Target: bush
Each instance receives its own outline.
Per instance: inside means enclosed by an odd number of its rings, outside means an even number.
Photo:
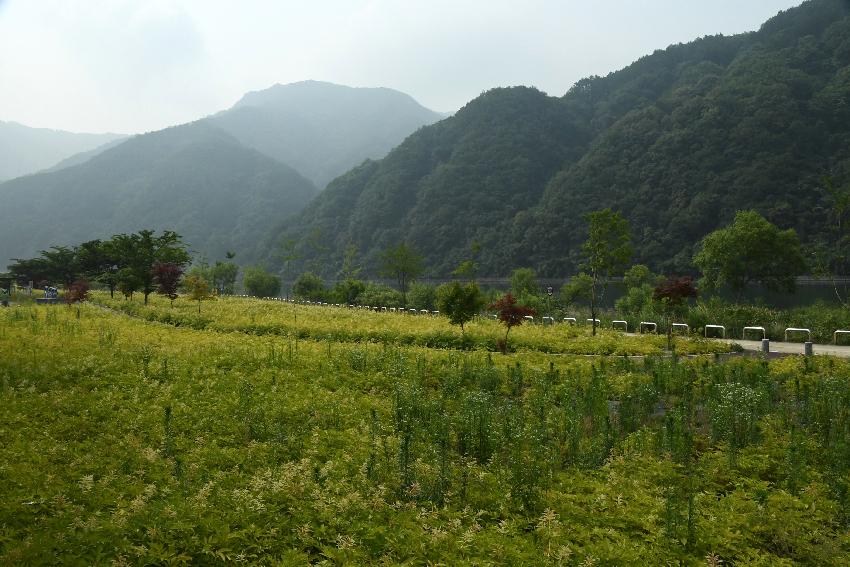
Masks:
[[[273,297],[278,295],[280,291],[281,285],[280,279],[276,276],[271,274],[261,267],[247,267],[244,272],[243,286],[249,295],[260,297]]]
[[[431,285],[420,283],[415,283],[410,286],[407,296],[408,307],[419,310],[426,309],[430,311],[436,309],[436,288]]]
[[[330,295],[330,299],[335,303],[350,304],[356,303],[358,296],[365,290],[366,285],[363,281],[350,278],[336,283]]]
[[[293,285],[293,294],[296,298],[304,300],[317,301],[325,299],[326,291],[325,285],[321,277],[311,272],[304,272],[296,279]]]
[[[403,298],[401,293],[383,284],[377,284],[369,282],[366,286],[364,290],[357,298],[357,303],[361,305],[384,307],[403,307]]]

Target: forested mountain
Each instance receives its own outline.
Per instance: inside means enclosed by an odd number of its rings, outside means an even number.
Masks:
[[[124,137],[118,134],[99,134],[77,133],[41,128],[33,128],[14,122],[0,122],[0,181],[33,173],[49,167],[75,154],[88,151],[102,145]]]
[[[317,81],[303,81],[248,93],[230,109],[207,119],[236,137],[242,143],[293,167],[321,188],[329,181],[368,158],[380,158],[420,127],[440,120],[443,116],[420,105],[409,95],[387,88],[355,88]]]
[[[845,0],[810,0],[769,20],[759,31],[729,37],[713,36],[660,50],[613,74],[581,80],[562,98],[549,97],[531,88],[493,89],[468,104],[454,116],[416,132],[383,160],[366,162],[337,179],[293,221],[285,224],[268,244],[273,254],[286,247],[295,270],[308,267],[335,274],[347,245],[355,244],[367,269],[374,273],[381,251],[404,240],[424,254],[432,275],[447,275],[468,253],[473,241],[482,245],[478,259],[483,275],[504,275],[517,266],[532,266],[545,275],[565,275],[576,269],[579,248],[587,233],[582,213],[609,206],[622,212],[631,224],[638,260],[660,271],[688,271],[695,244],[708,232],[730,221],[737,209],[755,208],[780,227],[793,227],[811,244],[826,233],[828,199],[820,188],[822,175],[831,174],[839,183],[850,184],[850,4]]]
[[[0,262],[4,266],[10,257],[28,257],[53,244],[75,244],[85,240],[145,229],[168,229],[178,231],[193,250],[214,258],[221,257],[227,249],[238,251],[242,260],[249,261],[256,256],[257,242],[282,218],[301,209],[316,194],[315,186],[293,169],[241,144],[230,135],[206,122],[197,122],[135,137],[80,164],[57,171],[27,176],[0,184]]]

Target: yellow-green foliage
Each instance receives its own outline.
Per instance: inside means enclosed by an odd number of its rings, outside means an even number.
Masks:
[[[80,317],[63,305],[0,309],[0,565],[200,564],[329,565],[407,564],[550,565],[703,565],[718,558],[725,565],[847,565],[850,560],[850,384],[848,363],[832,359],[737,360],[717,365],[710,356],[690,360],[569,357],[528,350],[507,356],[384,344],[353,343],[282,336],[196,330],[148,322],[84,305]],[[261,302],[239,302],[243,317],[271,325],[273,308]],[[240,331],[237,310],[215,301],[208,310]],[[377,328],[382,316],[358,313],[365,329]],[[530,342],[549,330],[527,329]],[[428,320],[416,323],[437,330],[442,322]],[[416,336],[411,321],[397,331]]]
[[[100,293],[94,299],[103,305],[149,320],[187,327],[227,332],[237,331],[257,335],[273,335],[347,342],[368,342],[398,345],[413,345],[437,348],[473,349],[497,351],[496,341],[505,333],[497,321],[481,318],[467,324],[465,334],[444,317],[380,312],[324,306],[305,305],[249,298],[224,297],[205,307],[202,314],[187,300],[177,300],[172,308],[164,298],[151,299],[149,306],[120,299],[109,300],[108,295]],[[666,338],[653,335],[635,337],[609,330],[599,330],[596,337],[590,336],[589,328],[583,326],[526,324],[514,329],[511,334],[511,347],[519,351],[537,351],[547,353],[611,355],[644,355],[661,353],[666,347]],[[676,342],[677,351],[684,354],[726,352],[730,347],[720,342],[679,338]]]

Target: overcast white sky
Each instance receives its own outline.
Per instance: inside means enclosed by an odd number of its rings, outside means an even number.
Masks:
[[[485,90],[497,86],[528,84],[559,96],[581,77],[614,71],[659,48],[709,34],[730,34],[753,30],[778,11],[799,4],[801,0],[454,0],[226,0],[0,0],[0,120],[74,131],[137,133],[189,121],[231,106],[245,92],[310,78],[354,86],[384,86],[404,91],[435,111],[455,110]]]

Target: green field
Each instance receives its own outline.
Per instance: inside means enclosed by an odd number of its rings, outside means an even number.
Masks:
[[[491,354],[489,347],[504,332],[492,320],[471,324],[465,336],[440,318],[403,316],[240,299],[221,299],[203,304],[157,300],[149,307],[99,296],[95,299],[138,316],[134,317],[99,307],[21,306],[0,310],[0,565],[141,565],[158,564],[369,565],[719,565],[847,565],[850,561],[850,363],[829,357],[780,359],[693,357],[573,356],[565,353],[661,354],[665,339],[605,333],[593,340],[584,328],[524,326],[511,332],[512,355]],[[716,344],[679,340],[678,352],[712,352]]]

